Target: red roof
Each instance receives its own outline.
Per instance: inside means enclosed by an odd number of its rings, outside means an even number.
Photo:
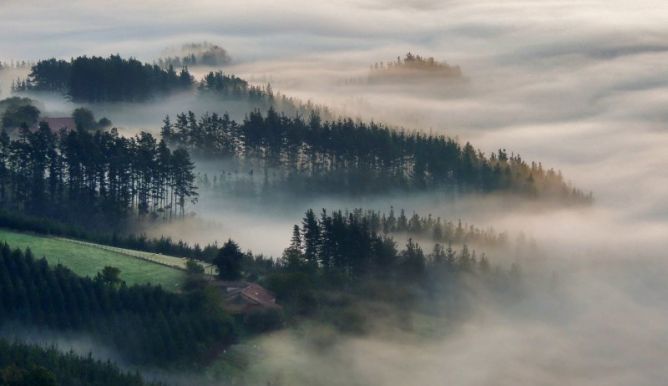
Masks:
[[[255,301],[264,306],[273,307],[271,306],[276,306],[275,302],[276,302],[275,296],[270,292],[261,286],[257,284],[253,283],[249,283],[247,287],[246,287],[241,291],[242,295],[247,297]]]
[[[224,296],[228,303],[234,299],[240,298],[249,305],[252,305],[269,308],[281,308],[280,305],[276,304],[276,299],[274,294],[258,284],[242,281],[217,281],[213,283],[213,285],[222,289],[224,293]]]

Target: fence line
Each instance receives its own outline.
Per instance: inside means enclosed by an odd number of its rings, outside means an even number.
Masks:
[[[73,243],[100,249],[138,259],[157,264],[168,267],[186,271],[185,262],[182,266],[177,263],[171,264],[160,259],[153,259],[145,255],[129,253],[127,249],[116,247],[93,243],[72,239],[57,237],[53,238]],[[212,267],[212,264],[203,265],[205,264],[200,264],[204,268],[205,274],[207,269]],[[169,258],[186,260],[186,258],[182,258],[171,256]],[[150,252],[141,252],[143,253],[150,254]],[[213,273],[208,274],[212,275]]]

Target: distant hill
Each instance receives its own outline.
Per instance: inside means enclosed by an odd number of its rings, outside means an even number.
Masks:
[[[41,60],[31,67],[31,71],[27,79],[16,81],[13,91],[46,91],[63,93],[74,101],[93,102],[133,102],[149,100],[154,97],[191,89],[193,85],[193,78],[185,67],[177,73],[171,66],[165,70],[157,65],[143,63],[133,58],[127,59],[122,58],[118,55],[112,55],[106,58],[81,56],[68,61],[55,59]]]
[[[414,55],[408,52],[403,59],[397,56],[396,61],[382,62],[375,63],[370,67],[369,76],[369,82],[400,81],[420,80],[429,79],[434,80],[455,79],[462,78],[463,74],[459,66],[453,66],[444,62],[440,62],[431,57],[423,57],[419,55]]]
[[[176,68],[184,66],[196,67],[197,66],[222,66],[231,62],[231,58],[226,49],[206,41],[204,42],[196,42],[184,44],[177,49],[172,48],[164,51],[164,56],[157,60],[157,64],[163,68],[168,68],[170,65]]]

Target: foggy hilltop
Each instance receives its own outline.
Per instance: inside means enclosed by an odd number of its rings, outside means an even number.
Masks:
[[[101,1],[9,1],[0,5],[0,385],[579,385],[665,385],[668,353],[668,155],[668,81],[668,5],[653,0],[572,2],[340,0],[314,5],[295,0],[228,2],[118,1],[112,7]]]

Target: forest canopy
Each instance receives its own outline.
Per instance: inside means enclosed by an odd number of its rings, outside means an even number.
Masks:
[[[2,129],[11,129],[18,128],[22,126],[29,127],[35,125],[40,115],[40,110],[35,105],[35,101],[29,98],[17,97],[10,97],[0,101],[0,116],[2,127]]]
[[[4,131],[0,136],[0,207],[10,211],[45,217],[97,227],[116,224],[133,215],[141,217],[147,215],[165,217],[184,216],[187,203],[196,201],[197,193],[194,184],[194,165],[184,149],[169,150],[163,141],[158,142],[151,134],[143,132],[132,138],[121,137],[116,130],[89,132],[82,130],[61,131],[55,133],[45,123],[41,123],[37,131],[23,129],[17,139],[11,139]]]
[[[168,145],[187,149],[196,156],[221,159],[233,159],[244,169],[265,171],[264,187],[272,185],[302,193],[327,192],[357,194],[386,192],[390,190],[407,191],[440,190],[453,193],[475,193],[506,192],[529,197],[551,198],[571,203],[585,203],[591,200],[590,196],[570,186],[556,170],[546,169],[539,163],[527,163],[519,155],[509,154],[503,149],[488,156],[467,143],[463,146],[453,139],[445,136],[395,130],[381,124],[342,119],[335,121],[324,121],[314,112],[307,121],[299,116],[289,117],[270,108],[265,115],[257,111],[249,113],[240,124],[225,114],[204,114],[198,118],[191,112],[178,114],[174,123],[167,117],[162,128],[162,137]]]
[[[14,84],[15,91],[47,91],[64,93],[74,101],[95,102],[132,102],[143,101],[159,96],[190,89],[193,85],[193,78],[186,68],[181,69],[178,73],[170,65],[166,70],[157,65],[145,64],[133,58],[124,59],[117,55],[112,55],[107,58],[94,56],[90,57],[80,56],[69,61],[54,59],[42,60],[33,65],[29,77]]]
[[[79,277],[60,265],[51,268],[44,259],[37,260],[30,251],[13,250],[5,243],[0,248],[0,289],[3,295],[0,299],[0,325],[19,324],[25,327],[46,328],[54,331],[83,333],[91,336],[99,342],[117,350],[131,363],[165,366],[176,363],[191,364],[207,360],[213,351],[237,339],[233,324],[212,295],[202,292],[183,294],[172,294],[159,287],[146,285],[129,286],[106,279],[104,273],[94,279]]]

